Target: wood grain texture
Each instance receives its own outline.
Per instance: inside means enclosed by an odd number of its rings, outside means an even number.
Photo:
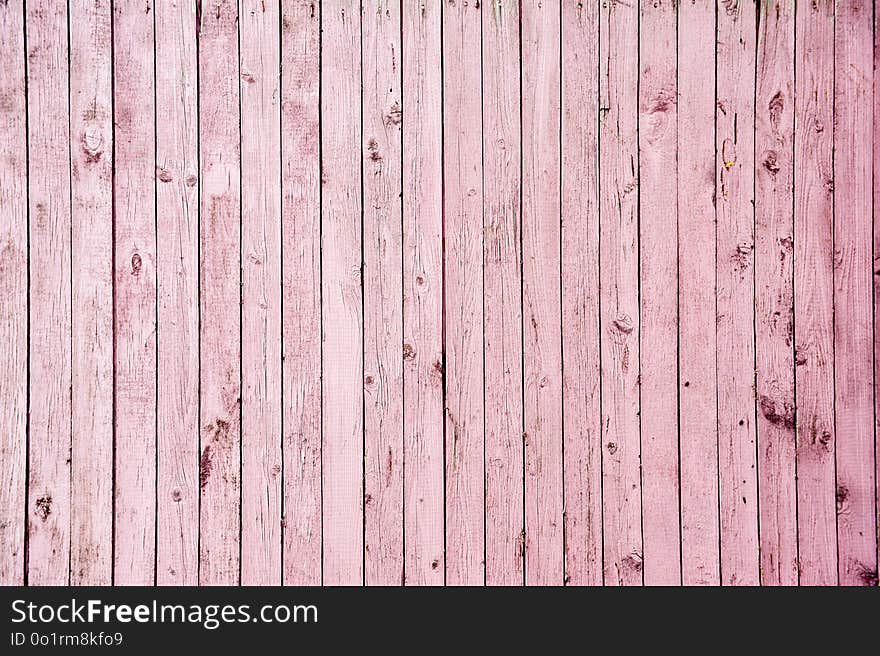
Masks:
[[[0,358],[7,363],[7,372],[2,387],[2,404],[0,408],[0,585],[22,585],[25,579],[25,489],[27,474],[28,342],[28,166],[24,23],[24,2],[11,2],[0,7],[0,59],[6,63],[0,75],[0,96],[5,100],[0,107],[0,139],[5,151],[0,160],[0,202],[4,216],[0,229],[0,338]]]
[[[523,162],[522,201],[523,323],[525,482],[525,568],[527,585],[559,585],[564,578],[563,517],[563,469],[562,454],[563,432],[561,317],[561,214],[560,175],[561,157],[560,126],[561,79],[560,56],[560,5],[552,3],[525,3],[522,8],[522,152]]]
[[[30,2],[26,8],[28,151],[29,283],[29,346],[27,526],[27,582],[32,585],[69,585],[71,518],[71,209],[69,91],[66,4],[52,3],[49,7]]]
[[[114,568],[114,582],[118,585],[153,585],[155,578],[156,547],[157,435],[157,310],[156,156],[154,29],[153,5],[132,1],[113,4],[114,92],[114,209],[115,225],[114,242],[115,264],[114,274],[115,306],[114,331],[116,341],[114,382],[116,398]]]
[[[516,4],[494,0],[481,3],[483,43],[483,87],[484,238],[483,242],[484,300],[485,503],[486,523],[485,565],[487,585],[522,585],[524,581],[524,510],[523,483],[524,469],[522,368],[521,205],[521,124],[519,14]]]
[[[361,151],[362,125],[359,114],[350,111],[360,103],[361,67],[361,24],[359,3],[345,0],[323,6],[321,17],[323,43],[333,44],[332,48],[323,49],[321,61],[322,233],[322,460],[323,584],[328,585],[354,585],[363,583],[363,502],[363,456],[364,422],[362,238],[362,159],[353,155]]]
[[[600,321],[603,508],[604,578],[605,585],[641,585],[643,581],[643,557],[640,465],[641,457],[639,403],[640,390],[639,261],[638,205],[639,187],[638,116],[638,6],[606,2],[599,13],[599,147],[602,164],[599,175],[600,205]]]
[[[761,582],[765,585],[796,585],[798,574],[797,536],[797,513],[794,375],[793,242],[793,223],[794,35],[794,10],[787,2],[767,2],[759,5],[755,102],[755,298],[757,427],[758,437],[759,541]]]
[[[874,412],[872,290],[872,246],[873,242],[872,171],[873,124],[868,114],[872,107],[873,26],[871,20],[872,3],[861,0],[839,0],[836,5],[835,27],[834,152],[834,321],[836,451],[838,570],[840,585],[877,585],[877,537],[875,440],[872,416]]]
[[[199,585],[233,585],[240,582],[241,494],[241,263],[240,116],[238,8],[231,0],[225,0],[212,7],[202,7],[198,27],[198,71],[200,198],[200,275],[200,353],[199,572]]]
[[[759,580],[755,373],[755,215],[754,211],[756,4],[753,0],[741,2],[719,2],[717,9],[716,165],[717,389],[721,533],[721,580],[723,585],[757,585]]]
[[[285,0],[281,7],[281,68],[282,260],[283,510],[283,583],[289,585],[315,585],[321,583],[321,353],[321,225],[320,98],[320,13],[311,0]]]
[[[241,530],[242,550],[241,573],[241,585],[280,585],[282,580],[281,509],[282,505],[281,302],[281,223],[280,34],[279,8],[277,4],[253,0],[242,0],[239,4],[241,123],[241,273],[242,453]]]
[[[402,80],[401,19],[399,3],[383,1],[364,9],[362,46],[364,143],[362,152],[364,173],[364,296],[375,301],[364,306],[364,420],[365,424],[364,453],[365,481],[364,509],[365,535],[365,581],[367,585],[400,585],[404,576],[404,517],[403,338],[402,287],[403,283],[402,130]]]
[[[796,18],[794,172],[794,286],[797,440],[799,581],[803,585],[832,585],[837,584],[836,481],[834,434],[835,430],[834,410],[833,201],[834,4],[830,0],[816,4],[814,10],[798,12]]]
[[[443,11],[443,123],[444,243],[445,351],[446,537],[446,584],[451,585],[479,585],[485,581],[484,453],[483,272],[483,210],[482,107],[480,94],[472,92],[482,87],[481,50],[481,14],[478,2],[445,4]]]
[[[644,581],[646,585],[678,585],[681,581],[678,425],[677,367],[678,307],[678,216],[677,212],[678,174],[677,164],[676,9],[674,1],[640,2],[640,32],[653,36],[640,39],[639,102],[639,166],[640,322],[641,328],[639,350],[641,354],[640,416],[644,418],[641,431],[642,522],[644,537]]]
[[[561,223],[563,398],[565,581],[572,585],[601,585],[603,580],[602,497],[599,330],[599,274],[598,125],[599,111],[598,80],[598,4],[566,0],[562,6],[562,53],[561,146],[562,166],[561,189]]]
[[[158,331],[157,344],[157,488],[156,508],[157,526],[156,580],[157,585],[198,585],[199,560],[199,382],[200,378],[199,303],[199,199],[200,177],[198,141],[199,115],[198,111],[197,18],[194,4],[157,0],[155,7],[155,53],[164,53],[155,66],[157,119],[156,124],[157,316]]]

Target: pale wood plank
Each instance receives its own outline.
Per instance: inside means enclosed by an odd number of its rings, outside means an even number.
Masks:
[[[484,552],[485,520],[483,366],[483,202],[481,86],[481,16],[478,2],[446,4],[443,10],[444,191],[445,239],[444,279],[446,359],[445,363],[446,499],[446,582],[450,585],[480,585],[485,581]]]
[[[560,5],[556,3],[526,3],[522,6],[521,27],[522,49],[522,98],[523,170],[522,215],[524,396],[525,486],[525,571],[527,585],[552,585],[562,583],[564,576],[562,450],[563,443],[562,408],[560,182]]]
[[[69,3],[70,39],[70,136],[72,200],[72,309],[71,536],[70,568],[72,585],[109,585],[112,579],[113,501],[113,309],[112,232],[113,228],[112,183],[113,159],[111,31],[111,9],[109,0],[75,0]]]
[[[357,155],[362,135],[359,113],[352,111],[360,102],[361,63],[360,54],[361,35],[359,3],[347,0],[322,6],[321,90],[322,206],[322,379],[323,583],[329,585],[354,585],[363,583],[363,414],[364,392],[363,369],[363,328],[361,160]]]
[[[171,0],[155,0],[155,52],[161,54],[156,63],[156,175],[158,328],[157,351],[157,448],[157,533],[156,582],[160,585],[197,585],[198,579],[199,483],[199,377],[200,357],[199,334],[199,190],[196,16],[195,3],[176,3]]]
[[[754,1],[722,2],[717,3],[716,217],[717,223],[717,342],[718,425],[721,532],[721,583],[727,585],[757,585],[759,577],[757,483],[754,316],[754,152],[756,9]]]
[[[672,0],[645,0],[640,3],[639,129],[641,332],[640,351],[641,355],[642,481],[644,547],[644,579],[646,585],[678,585],[681,581],[679,494],[678,358],[677,342],[678,294],[677,135],[676,29],[676,3]]]
[[[833,161],[834,0],[824,0],[796,14],[794,201],[794,278],[797,439],[799,581],[803,585],[833,585],[837,583],[837,546],[835,501],[833,287]]]
[[[241,248],[239,111],[238,8],[232,0],[225,0],[209,7],[202,7],[198,36],[199,152],[201,177],[200,198],[200,451],[199,585],[235,585],[240,581],[240,541],[241,319],[240,252]]]
[[[320,9],[313,0],[284,0],[281,9],[282,40],[281,53],[282,226],[283,422],[284,431],[283,494],[283,583],[291,585],[315,585],[321,582],[321,359],[320,149],[319,98]]]
[[[520,52],[518,7],[516,3],[493,0],[481,2],[483,43],[483,94],[484,227],[483,250],[484,274],[484,345],[485,444],[486,583],[490,585],[522,585],[524,581],[523,431],[521,275],[521,153]]]
[[[677,206],[679,221],[678,265],[680,282],[678,292],[679,314],[679,396],[681,503],[682,579],[683,585],[718,585],[720,580],[718,458],[716,391],[715,243],[715,7],[710,3],[684,3],[679,6],[678,41],[678,195]]]
[[[878,536],[878,564],[880,564],[880,460],[877,456],[877,436],[880,431],[880,396],[877,389],[877,382],[880,375],[880,314],[877,309],[880,305],[880,224],[877,219],[880,206],[880,140],[878,136],[880,132],[880,13],[874,5],[874,67],[873,90],[874,105],[873,116],[873,216],[874,238],[873,248],[874,302],[873,308],[874,316],[874,385],[875,421],[874,435],[875,443],[875,482],[876,486],[875,507],[878,517],[877,526]]]
[[[114,179],[115,253],[114,279],[116,303],[115,319],[116,459],[114,583],[118,585],[150,585],[154,583],[156,555],[156,393],[157,377],[156,325],[157,261],[156,256],[155,171],[154,7],[152,2],[127,0],[113,4],[115,155]]]
[[[29,435],[27,580],[30,585],[68,585],[70,578],[71,366],[71,258],[70,152],[68,90],[67,5],[62,3],[47,5],[28,3],[26,10],[28,133],[28,178],[30,314],[29,347],[30,371],[29,398]]]
[[[598,3],[564,0],[562,8],[562,223],[562,327],[563,371],[565,580],[572,585],[601,585],[603,580],[602,531],[600,374],[598,298],[599,292],[598,125]]]
[[[436,585],[444,583],[444,457],[443,246],[441,8],[442,0],[423,0],[419,5],[403,3],[403,109],[406,117],[403,123],[403,250],[404,470],[404,516],[405,584]]]
[[[755,233],[756,391],[758,402],[758,471],[761,584],[766,585],[797,585],[797,512],[793,330],[793,206],[794,52],[794,6],[785,0],[772,0],[760,4],[758,21],[755,135]]]
[[[402,248],[402,182],[401,173],[402,67],[400,3],[379,0],[362,12],[363,118],[364,288],[364,325],[365,519],[365,582],[369,585],[400,585],[404,575],[403,417]]]
[[[600,119],[599,123],[600,175],[600,303],[602,395],[604,582],[609,585],[640,585],[643,581],[643,550],[641,524],[639,384],[639,347],[638,140],[638,6],[604,2],[600,12]]]
[[[4,402],[0,406],[0,585],[23,585],[25,571],[24,530],[25,524],[27,459],[28,331],[28,254],[27,141],[24,32],[24,4],[20,1],[0,5],[0,58],[4,63],[0,78],[0,139],[3,151],[0,161],[0,205],[4,209],[0,231],[0,359],[7,365],[1,393]]]
[[[242,308],[242,538],[241,584],[246,585],[279,585],[282,580],[281,505],[282,501],[281,306],[281,234],[280,63],[279,6],[262,0],[240,0],[239,8],[241,116]]]
[[[873,42],[872,3],[865,0],[837,0],[835,21],[834,180],[834,328],[837,501],[838,570],[840,585],[877,585],[877,526],[875,473],[872,293],[872,167],[873,125],[869,113],[872,107],[872,54]]]

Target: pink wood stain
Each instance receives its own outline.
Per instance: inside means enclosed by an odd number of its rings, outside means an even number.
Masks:
[[[0,2],[0,355],[6,366],[0,396],[0,585],[153,585],[878,585],[878,260],[878,53],[876,11],[868,0],[792,4],[783,0],[517,3],[497,0],[328,0],[44,3]]]

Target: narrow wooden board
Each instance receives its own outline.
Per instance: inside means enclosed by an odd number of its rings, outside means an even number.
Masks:
[[[363,428],[364,381],[363,376],[362,192],[362,159],[353,155],[361,149],[362,123],[352,112],[360,103],[361,67],[361,25],[358,2],[341,0],[323,8],[321,64],[322,239],[322,378],[323,584],[328,585],[357,585],[363,583],[363,470]]]
[[[445,228],[444,232],[445,362],[446,514],[446,584],[451,585],[479,585],[485,582],[484,552],[485,520],[483,506],[485,492],[483,374],[483,224],[482,105],[481,13],[478,2],[446,4],[443,10],[443,116],[444,154],[443,167]]]
[[[242,0],[239,4],[241,119],[241,187],[242,309],[241,317],[242,407],[242,540],[241,585],[280,585],[282,580],[282,549],[281,526],[282,487],[281,272],[281,229],[280,26],[278,5],[260,0]]]
[[[372,300],[364,309],[364,376],[365,556],[365,581],[367,585],[400,585],[404,575],[403,410],[403,345],[402,162],[402,67],[400,4],[382,0],[362,13],[363,110],[364,131],[362,143],[364,224],[364,297]]]
[[[202,7],[198,29],[198,55],[200,195],[200,447],[199,476],[200,500],[199,537],[199,585],[234,585],[240,583],[241,477],[241,231],[239,87],[238,6],[230,0],[224,0],[215,5]]]
[[[604,2],[599,14],[599,91],[600,213],[600,331],[602,412],[604,580],[607,585],[639,585],[643,583],[643,549],[641,515],[639,384],[640,367],[638,198],[639,194],[638,111],[638,6]]]
[[[646,585],[676,585],[681,582],[678,393],[678,216],[677,212],[678,174],[677,152],[676,3],[672,0],[640,4],[639,136],[640,224],[640,322],[641,384],[640,409],[642,420],[642,522],[644,537],[644,579]]]
[[[523,432],[521,274],[521,164],[520,40],[518,7],[515,3],[493,0],[481,3],[483,43],[483,88],[484,235],[483,242],[484,286],[484,355],[485,443],[486,583],[490,585],[523,585],[524,577]]]
[[[562,7],[562,86],[561,115],[562,168],[561,191],[562,286],[563,418],[565,581],[573,585],[601,585],[603,580],[602,498],[599,325],[599,272],[598,125],[599,109],[598,82],[599,60],[598,3],[564,0]]]
[[[114,561],[114,583],[118,585],[152,585],[155,581],[156,546],[157,378],[157,296],[156,149],[154,66],[154,3],[128,0],[113,4],[114,98],[114,215],[115,219],[114,248],[115,259],[114,282],[116,305],[114,321],[116,411]]]
[[[28,216],[27,109],[23,1],[0,5],[0,58],[5,64],[0,74],[0,132],[0,139],[5,151],[0,160],[0,204],[3,208],[4,219],[0,229],[0,256],[4,262],[0,269],[0,359],[7,364],[0,415],[0,546],[0,585],[23,585],[25,578],[25,525],[27,461],[28,355]]]
[[[321,583],[321,283],[320,97],[320,8],[311,0],[284,0],[281,7],[281,39],[282,285],[283,477],[283,583],[289,585],[316,585]]]
[[[751,0],[722,3],[717,6],[716,181],[717,368],[719,469],[721,531],[721,581],[723,585],[757,585],[759,581],[755,374],[754,165],[754,146],[756,27],[756,3]]]
[[[28,152],[29,279],[29,358],[30,366],[28,420],[27,580],[30,585],[69,585],[71,510],[71,210],[68,43],[67,6],[61,3],[41,7],[31,3],[26,8]]]
[[[758,402],[758,470],[761,584],[766,585],[798,585],[796,457],[795,430],[796,421],[794,387],[793,228],[794,33],[794,6],[784,0],[760,3],[758,18],[755,133],[755,262],[756,390]]]

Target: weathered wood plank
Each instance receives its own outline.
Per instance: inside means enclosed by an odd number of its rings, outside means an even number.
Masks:
[[[0,143],[4,147],[0,160],[0,205],[3,209],[3,220],[0,224],[0,326],[0,359],[7,364],[2,390],[3,403],[0,407],[0,585],[22,585],[25,577],[25,531],[27,460],[28,343],[28,243],[27,102],[25,80],[24,6],[22,1],[0,5],[0,59],[5,63],[0,76]]]
[[[525,570],[527,585],[559,585],[564,578],[562,447],[563,443],[562,390],[561,300],[560,97],[560,5],[556,3],[527,3],[522,6],[521,31],[523,169],[522,216],[524,397],[525,485]]]
[[[755,139],[755,275],[756,377],[758,449],[758,471],[761,583],[765,585],[798,585],[796,471],[793,324],[793,216],[794,42],[794,6],[784,0],[772,0],[759,5],[757,48]]]
[[[741,2],[719,2],[717,6],[716,213],[717,227],[717,342],[718,428],[721,531],[721,583],[727,585],[755,585],[759,583],[755,375],[754,304],[754,153],[756,6],[753,0]]]
[[[235,585],[240,581],[241,369],[241,231],[239,87],[238,6],[230,0],[224,0],[210,7],[202,7],[198,34],[199,148],[201,178],[200,195],[200,455],[199,585]]]
[[[27,582],[32,585],[67,585],[69,581],[71,513],[70,499],[71,443],[71,213],[68,41],[67,5],[62,3],[41,4],[29,3],[26,8],[28,146],[29,292],[30,315],[29,348],[30,371],[28,420],[29,444],[27,552]]]
[[[281,562],[282,554],[281,521],[282,488],[281,273],[281,230],[280,67],[279,6],[259,0],[242,0],[239,5],[241,115],[242,309],[241,341],[242,347],[242,546],[241,581],[243,585],[279,585],[282,580]]]
[[[312,0],[285,0],[281,7],[281,32],[282,265],[283,440],[283,583],[290,585],[316,585],[321,583],[321,363],[320,147],[319,101],[320,9]]]
[[[154,46],[154,7],[152,2],[127,0],[113,4],[115,161],[114,171],[115,263],[114,280],[116,304],[115,316],[116,472],[114,542],[114,583],[118,585],[153,585],[155,576],[156,550],[157,369],[156,322],[157,281],[156,218]]]
[[[441,5],[442,0],[423,0],[419,5],[403,3],[403,59],[403,245],[404,475],[404,518],[405,584],[435,585],[444,583],[444,456],[443,247]]]
[[[639,338],[638,130],[638,6],[615,3],[604,3],[600,11],[599,138],[600,157],[600,325],[604,512],[603,517],[604,554],[604,582],[609,585],[640,585],[643,581],[643,550],[641,520],[639,387]]]
[[[485,582],[484,551],[485,520],[483,366],[483,204],[481,72],[481,18],[479,2],[445,4],[443,11],[444,190],[445,240],[444,274],[446,355],[445,365],[446,503],[446,582],[450,585],[479,585]]]
[[[362,149],[363,164],[364,242],[364,297],[371,300],[364,306],[365,480],[365,582],[369,585],[400,585],[404,575],[403,410],[403,329],[402,180],[401,175],[402,65],[400,4],[381,0],[362,12],[363,111],[364,131]]]
[[[603,580],[602,541],[601,414],[600,410],[599,297],[598,106],[598,3],[584,3],[577,0],[564,0],[562,7],[562,90],[561,111],[562,172],[561,187],[562,217],[561,221],[562,257],[562,328],[563,376],[565,581],[573,585],[601,585]]]
[[[797,440],[799,581],[803,585],[833,585],[837,583],[837,545],[835,496],[834,413],[833,222],[833,164],[834,0],[823,0],[796,15],[794,201],[794,279]]]
[[[865,0],[837,0],[835,21],[834,178],[834,328],[837,501],[838,570],[840,585],[877,585],[877,526],[875,473],[872,293],[873,268],[872,255],[872,168],[873,124],[871,119],[873,46],[872,3]]]
[[[160,585],[198,585],[199,495],[199,387],[200,357],[199,328],[199,178],[197,79],[197,20],[195,4],[155,0],[155,53],[162,53],[155,68],[156,84],[156,116],[157,319],[158,329],[157,352],[157,532],[156,583]]]
[[[521,585],[524,581],[523,431],[521,273],[521,151],[520,52],[518,7],[514,2],[482,2],[483,64],[483,88],[484,236],[483,247],[484,279],[484,346],[486,525],[486,583],[490,585]]]
[[[679,498],[678,353],[677,346],[678,318],[677,109],[676,52],[676,3],[672,0],[640,1],[639,109],[640,253],[641,397],[642,482],[644,550],[644,579],[646,585],[678,585],[681,581],[681,570]]]
[[[355,155],[360,149],[362,129],[359,113],[351,112],[360,102],[361,64],[361,33],[359,3],[347,0],[322,7],[321,90],[322,210],[322,316],[323,336],[322,357],[323,583],[329,585],[363,583],[363,414],[364,392],[363,365],[362,204],[362,160]]]

